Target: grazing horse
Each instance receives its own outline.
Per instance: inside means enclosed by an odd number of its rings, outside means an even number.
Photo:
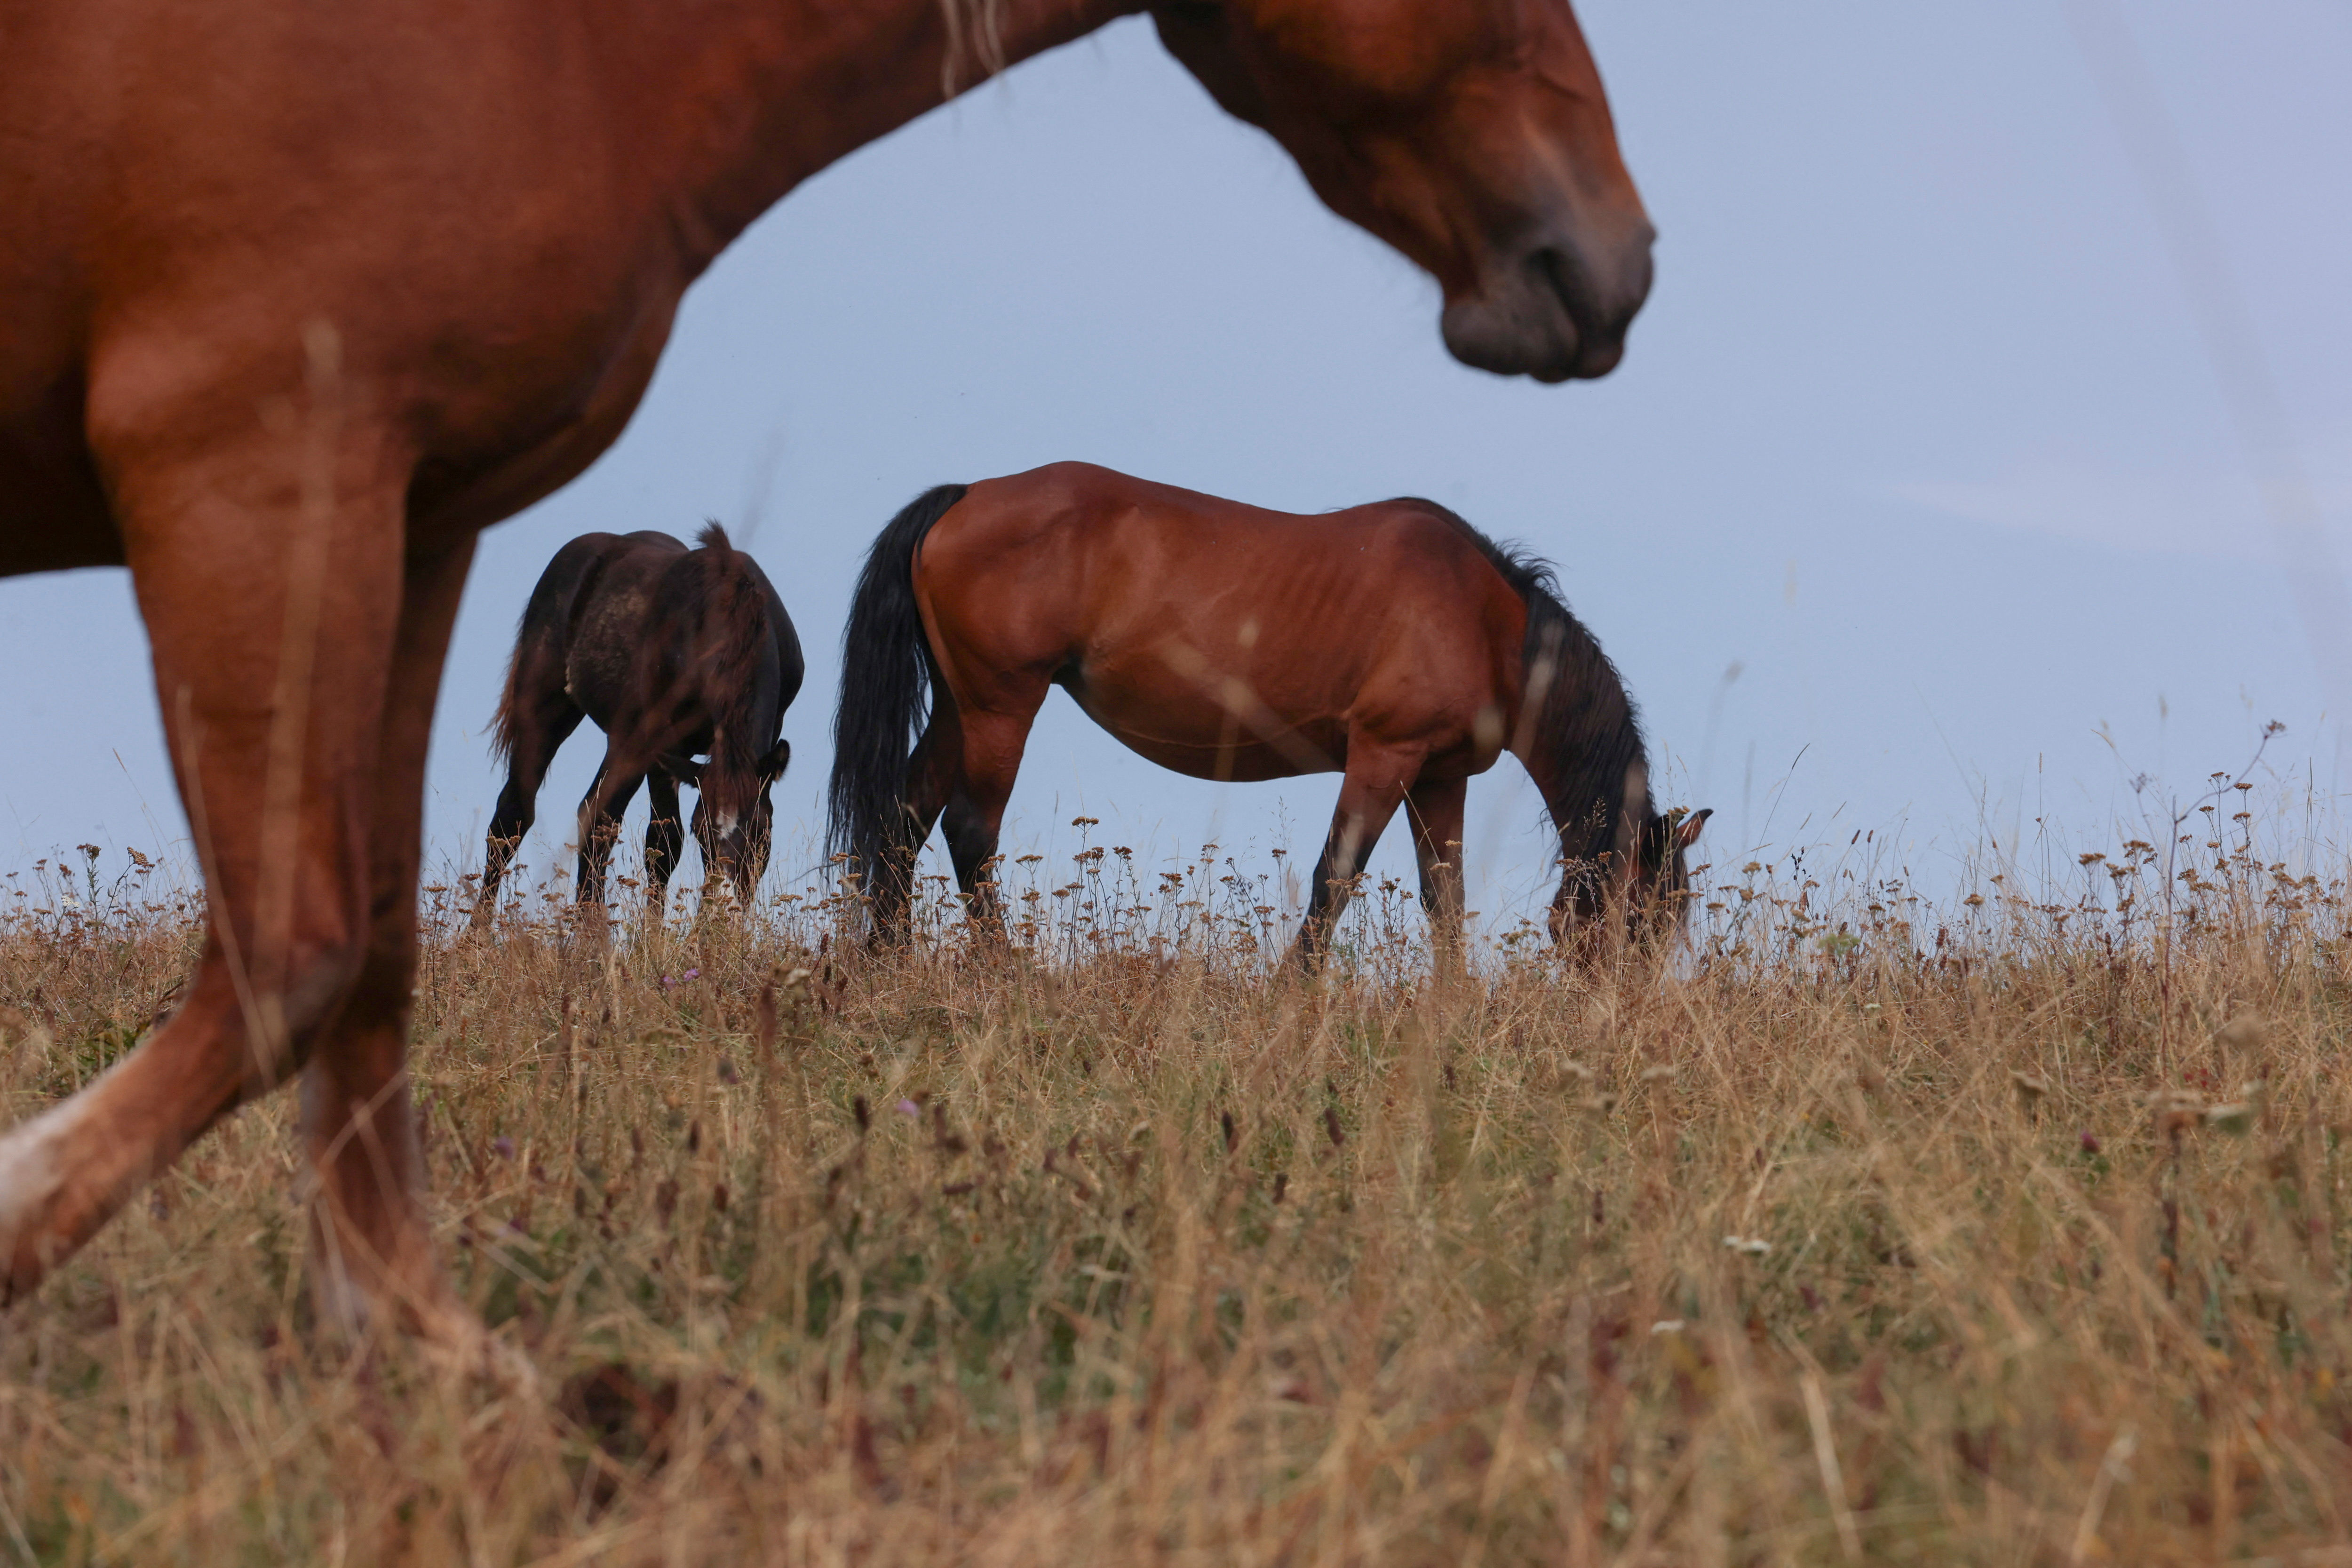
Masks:
[[[846,633],[830,801],[831,837],[866,874],[877,938],[903,931],[914,856],[940,819],[961,888],[983,925],[1002,929],[993,869],[1001,822],[1034,714],[1056,684],[1103,728],[1141,756],[1196,778],[1255,781],[1339,771],[1341,791],[1292,958],[1316,963],[1368,853],[1401,804],[1409,811],[1426,907],[1443,946],[1453,947],[1464,904],[1458,852],[1467,782],[1508,749],[1533,776],[1557,830],[1565,872],[1551,910],[1556,935],[1589,931],[1612,904],[1635,935],[1684,913],[1685,855],[1709,813],[1661,815],[1649,804],[1646,758],[1633,704],[1609,659],[1560,602],[1548,564],[1496,544],[1442,506],[1409,498],[1308,517],[1276,512],[1067,462],[918,497],[878,536],[861,576]],[[929,691],[929,720],[908,752]]]
[[[0,1302],[23,1296],[206,1129],[247,1100],[300,1077],[318,1321],[341,1333],[381,1320],[467,1354],[488,1346],[439,1268],[419,1197],[424,1173],[404,1064],[415,973],[424,767],[444,657],[478,532],[565,484],[615,439],[649,383],[686,288],[759,216],[806,178],[997,70],[1139,10],[1217,102],[1285,146],[1321,200],[1426,268],[1441,287],[1445,344],[1470,364],[1549,380],[1605,374],[1650,286],[1652,230],[1620,155],[1600,79],[1568,0],[483,0],[461,5],[241,0],[8,0],[0,39],[0,574],[126,564],[145,621],[160,708],[207,891],[205,947],[173,1016],[95,1083],[0,1137]]]
[[[747,907],[768,859],[772,814],[770,789],[789,765],[790,747],[778,732],[805,674],[801,647],[788,615],[764,572],[712,521],[691,550],[665,532],[587,533],[563,546],[542,574],[525,608],[494,727],[494,751],[509,767],[488,835],[474,926],[492,923],[499,887],[516,848],[534,820],[536,796],[557,749],[585,717],[607,734],[607,750],[580,811],[577,895],[583,905],[603,906],[604,875],[622,817],[641,782],[648,784],[652,811],[644,850],[648,914],[659,914],[683,845],[677,788],[684,782],[698,791],[692,826],[709,873],[729,875]]]

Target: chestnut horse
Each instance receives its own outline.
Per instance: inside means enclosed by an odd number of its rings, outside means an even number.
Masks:
[[[1326,204],[1400,249],[1439,282],[1446,346],[1473,365],[1548,380],[1605,374],[1650,283],[1652,231],[1619,153],[1600,79],[1567,0],[485,0],[466,4],[9,0],[0,38],[0,574],[127,564],[146,624],[162,715],[208,893],[207,942],[176,1013],[124,1060],[68,1100],[0,1136],[0,1301],[22,1297],[205,1130],[246,1100],[300,1076],[319,1321],[338,1332],[396,1321],[452,1350],[489,1348],[439,1271],[419,1195],[424,1176],[405,1070],[426,744],[449,634],[478,531],[565,484],[617,437],[651,378],[684,290],[752,220],[803,180],[995,70],[1139,10],[1221,106],[1274,136]]]
[[[648,915],[659,915],[683,846],[678,784],[693,785],[698,796],[692,825],[709,876],[728,875],[747,907],[768,860],[772,815],[770,789],[789,765],[790,747],[778,732],[805,674],[801,647],[788,615],[764,572],[712,521],[692,549],[661,531],[584,534],[562,547],[541,575],[524,610],[493,731],[493,750],[509,767],[487,840],[484,876],[471,922],[478,929],[493,922],[500,880],[535,815],[535,799],[557,749],[585,717],[605,732],[608,747],[579,814],[577,895],[583,906],[603,907],[604,877],[622,816],[642,782],[652,803],[644,851]]]
[[[1255,781],[1339,771],[1341,790],[1292,960],[1314,964],[1370,849],[1401,804],[1411,819],[1424,905],[1442,947],[1452,947],[1464,908],[1458,852],[1467,782],[1509,750],[1534,778],[1556,828],[1565,868],[1551,920],[1557,936],[1586,931],[1613,905],[1636,935],[1684,914],[1685,853],[1710,813],[1661,815],[1649,802],[1647,761],[1633,707],[1613,666],[1561,603],[1548,563],[1498,545],[1434,502],[1405,498],[1311,517],[1275,512],[1074,462],[971,485],[938,487],[908,504],[878,536],[861,577],[846,632],[830,806],[832,845],[865,874],[877,938],[902,931],[915,854],[940,819],[959,884],[983,928],[1003,929],[993,870],[1001,822],[1035,712],[1056,684],[1106,730],[1141,756],[1196,778]]]

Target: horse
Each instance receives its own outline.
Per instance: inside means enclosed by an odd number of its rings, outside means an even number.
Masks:
[[[493,727],[493,752],[509,769],[487,839],[484,872],[471,922],[478,930],[494,921],[499,887],[518,846],[534,820],[536,797],[556,751],[585,717],[607,735],[607,749],[580,810],[577,900],[601,910],[605,873],[623,815],[642,782],[648,786],[652,811],[644,847],[647,916],[658,916],[683,846],[678,784],[698,790],[692,826],[709,874],[728,876],[746,907],[767,864],[772,820],[772,787],[788,767],[792,748],[778,733],[805,675],[803,653],[789,615],[763,571],[712,521],[690,549],[666,532],[587,533],[562,546],[536,584],[522,616]]]
[[[406,1078],[426,746],[451,629],[478,531],[562,487],[616,438],[651,379],[685,289],[754,218],[813,174],[997,71],[1139,10],[1216,102],[1284,146],[1323,203],[1391,245],[1438,281],[1444,342],[1466,363],[1548,382],[1607,373],[1650,286],[1652,229],[1619,151],[1599,74],[1567,0],[723,0],[687,8],[651,0],[502,0],[425,12],[401,4],[15,0],[0,77],[0,574],[127,565],[147,631],[160,710],[206,888],[207,937],[177,1011],[106,1075],[0,1137],[0,1302],[22,1297],[220,1118],[299,1075],[317,1322],[338,1337],[380,1323],[418,1333],[437,1354],[509,1362],[442,1273],[419,1196],[425,1171]]]
[[[1289,962],[1316,965],[1366,857],[1401,805],[1411,820],[1423,902],[1442,952],[1455,950],[1464,907],[1459,850],[1467,782],[1510,751],[1536,782],[1557,833],[1564,871],[1549,920],[1556,938],[1587,952],[1612,907],[1636,940],[1678,925],[1686,909],[1685,853],[1711,813],[1660,813],[1649,804],[1648,764],[1633,704],[1601,647],[1562,604],[1550,565],[1493,542],[1446,508],[1411,497],[1310,517],[1276,512],[1075,462],[931,489],[905,507],[877,537],[859,579],[845,635],[828,816],[832,845],[862,875],[877,940],[903,935],[916,852],[941,822],[958,885],[982,931],[1003,932],[993,868],[1002,820],[1034,718],[1055,685],[1122,744],[1166,768],[1201,779],[1256,781],[1339,771],[1343,784]]]

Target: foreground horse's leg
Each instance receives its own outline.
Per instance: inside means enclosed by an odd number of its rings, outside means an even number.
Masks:
[[[425,1182],[404,1060],[417,952],[415,916],[425,759],[444,657],[473,548],[471,539],[407,563],[368,818],[368,929],[364,958],[348,998],[312,1049],[302,1079],[303,1131],[319,1193],[313,1210],[314,1294],[321,1321],[352,1333],[370,1321],[394,1321],[444,1343],[470,1347],[481,1330],[452,1296],[439,1270],[419,1198]]]
[[[1332,826],[1313,874],[1308,906],[1301,929],[1286,960],[1290,966],[1310,970],[1319,967],[1330,934],[1353,895],[1356,877],[1420,769],[1423,754],[1420,750],[1377,746],[1351,735],[1347,769]]]
[[[498,890],[520,844],[534,822],[536,798],[556,752],[583,721],[583,711],[563,689],[563,673],[559,662],[549,669],[534,659],[515,671],[513,699],[517,710],[510,718],[512,740],[507,781],[499,798],[487,838],[483,877],[470,922],[478,929],[495,921]]]
[[[1461,855],[1467,779],[1459,778],[1416,785],[1406,795],[1421,880],[1421,900],[1430,926],[1433,952],[1441,974],[1462,970],[1462,930],[1465,905]]]
[[[685,834],[677,779],[658,768],[647,774],[650,816],[646,836],[645,858],[648,920],[658,920],[666,910],[667,889],[682,855]]]
[[[206,877],[208,932],[200,965],[177,1012],[143,1044],[76,1096],[0,1138],[0,1300],[24,1294],[217,1119],[294,1074],[360,974],[369,949],[368,832],[398,605],[406,477],[378,451],[338,444],[314,464],[301,449],[215,454],[205,465],[142,463],[138,448],[115,453],[115,501],[147,630],[174,770]]]

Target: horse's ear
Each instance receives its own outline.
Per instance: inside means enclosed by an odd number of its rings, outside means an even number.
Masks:
[[[657,764],[663,772],[680,782],[698,790],[702,765],[689,756],[672,752],[664,752],[657,759]]]
[[[1701,808],[1674,825],[1672,837],[1673,847],[1676,852],[1687,850],[1697,839],[1705,823],[1713,814],[1712,808]]]
[[[789,741],[780,739],[772,749],[761,760],[758,775],[765,782],[772,783],[781,778],[788,768],[792,749]]]

